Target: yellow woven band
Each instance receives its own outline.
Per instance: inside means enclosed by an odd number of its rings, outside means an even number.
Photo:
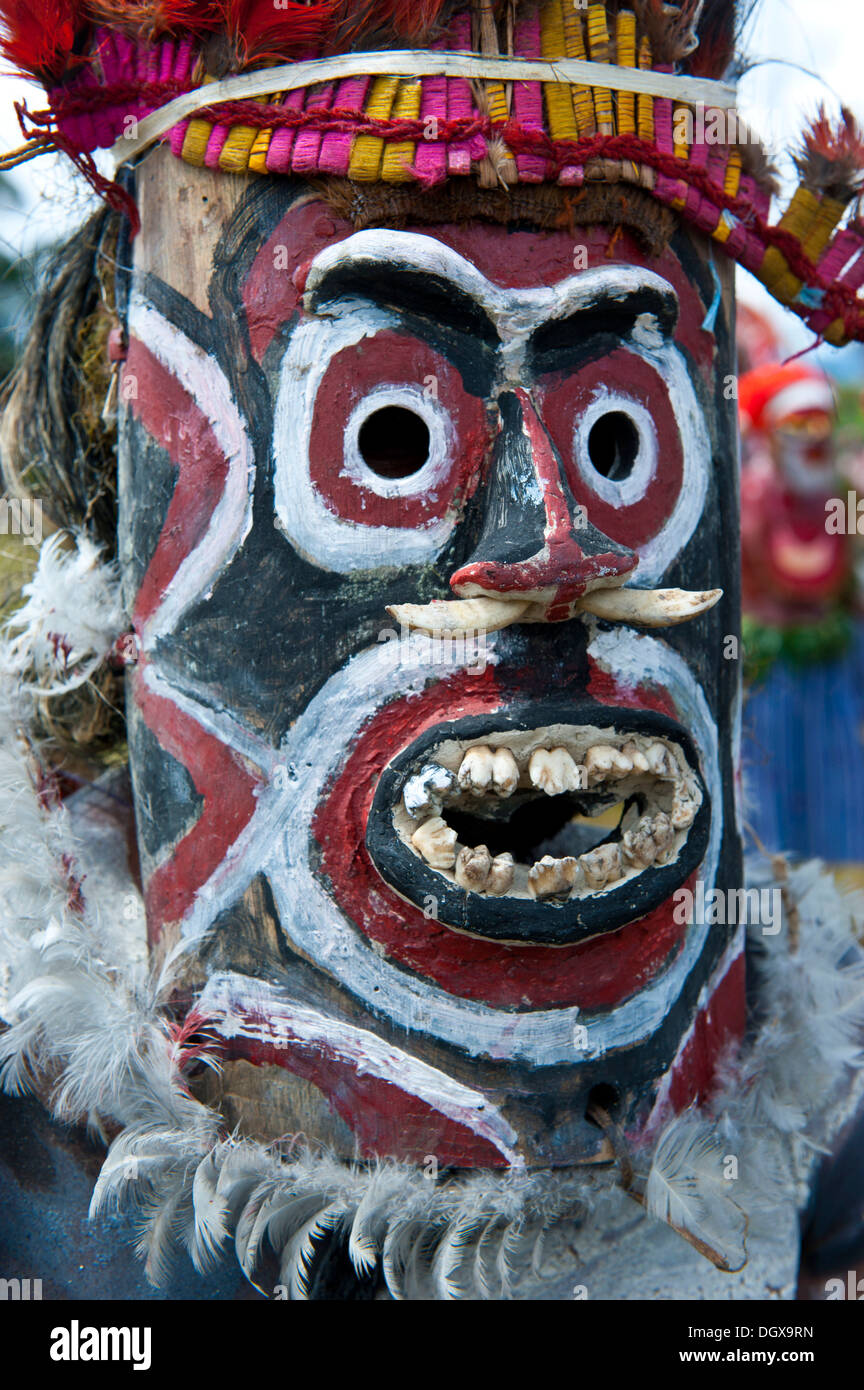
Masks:
[[[713,108],[730,109],[736,104],[736,88],[728,83],[582,60],[533,61],[515,58],[487,58],[475,54],[417,50],[397,50],[348,54],[267,68],[207,83],[180,96],[139,122],[134,136],[118,138],[110,152],[116,169],[133,159],[172,128],[201,109],[227,101],[251,99],[351,77],[376,76],[410,77],[441,76],[528,82],[579,84],[654,97],[667,97],[685,105],[703,104]]]

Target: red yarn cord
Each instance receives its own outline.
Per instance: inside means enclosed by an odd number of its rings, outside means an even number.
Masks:
[[[48,124],[51,119],[63,120],[83,114],[94,114],[108,107],[139,103],[158,107],[191,90],[194,84],[176,79],[167,79],[163,81],[140,82],[130,80],[104,84],[96,88],[73,89],[56,100],[51,110],[30,114],[36,124]]]
[[[98,195],[111,207],[128,218],[130,225],[130,233],[133,240],[140,229],[140,216],[133,196],[117,182],[108,179],[100,173],[91,154],[78,149],[72,141],[55,128],[38,136],[44,143],[46,149],[51,148],[67,156]],[[22,103],[15,103],[15,109],[20,128],[26,139],[33,138],[33,131],[27,127],[26,120],[33,120],[33,116]]]

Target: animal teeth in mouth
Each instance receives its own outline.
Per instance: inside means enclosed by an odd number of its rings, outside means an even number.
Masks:
[[[485,889],[492,866],[492,857],[486,845],[481,845],[476,848],[462,847],[456,859],[455,876],[458,885],[468,890],[481,891]]]
[[[443,740],[429,760],[403,784],[401,803],[394,808],[395,833],[430,866],[466,893],[557,903],[600,894],[656,865],[665,865],[678,857],[703,801],[699,783],[677,743],[645,735],[622,737],[610,730],[555,724],[547,729],[491,733],[483,744]],[[582,846],[594,836],[605,838],[581,854],[563,852],[557,845],[571,842],[576,823]],[[617,825],[603,819],[614,807],[618,816]],[[515,853],[500,845],[509,838]],[[590,825],[598,817],[601,829]]]
[[[410,779],[404,790],[403,797],[406,810],[413,818],[418,819],[436,815],[440,809],[442,800],[445,795],[454,791],[457,785],[454,773],[438,764],[425,764],[419,773]]]
[[[507,892],[512,885],[514,873],[514,862],[512,856],[506,852],[493,859],[486,845],[481,845],[474,849],[462,847],[457,856],[455,870],[455,881],[461,887],[467,890],[499,896]]]
[[[609,745],[595,745],[588,749],[585,758],[585,765],[589,782],[593,783],[605,780],[622,778],[633,771],[632,759],[621,750]]]
[[[529,762],[529,774],[532,785],[543,790],[546,794],[551,796],[577,790],[585,786],[585,769],[580,769],[568,751],[561,746],[550,750],[543,748],[535,750]]]
[[[624,833],[622,840],[622,853],[629,862],[639,868],[648,867],[656,862],[665,862],[664,857],[675,839],[675,834],[669,816],[662,812],[653,817],[648,816],[642,817],[635,828]]]
[[[425,820],[412,836],[412,843],[429,865],[440,869],[453,867],[457,858],[457,833],[446,825],[446,821],[439,816]]]
[[[621,846],[612,842],[600,846],[582,856],[580,862],[588,887],[594,889],[603,889],[608,883],[618,881],[622,876]]]
[[[519,779],[519,770],[518,765],[512,753],[506,748],[498,748],[493,752],[492,775],[492,781],[495,792],[502,798],[510,797],[516,789]]]
[[[508,852],[503,852],[493,859],[489,876],[485,888],[487,895],[500,896],[508,894],[512,888],[514,879],[515,867],[512,855]]]
[[[485,791],[492,781],[494,760],[492,750],[486,746],[477,746],[469,749],[463,758],[458,774],[459,787],[464,791]]]
[[[642,774],[651,770],[647,757],[637,746],[634,741],[628,741],[623,745],[622,754],[629,758],[633,772],[637,774]]]
[[[561,896],[568,896],[580,877],[580,864],[572,855],[559,860],[546,854],[529,871],[528,877],[530,893],[537,899],[544,899]]]

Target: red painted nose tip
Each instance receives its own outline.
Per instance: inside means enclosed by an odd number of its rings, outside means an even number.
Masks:
[[[605,580],[609,585],[619,582],[636,568],[635,557],[612,550],[586,556],[573,538],[567,538],[558,543],[549,543],[542,551],[526,560],[512,563],[479,560],[470,563],[455,572],[450,581],[451,588],[462,598],[483,595],[530,599],[536,602],[569,602],[582,596],[590,588],[597,588]]]

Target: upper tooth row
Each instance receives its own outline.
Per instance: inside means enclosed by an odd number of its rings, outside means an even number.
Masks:
[[[666,744],[655,742],[643,752],[631,740],[620,749],[600,743],[587,748],[584,764],[578,764],[565,747],[538,748],[530,755],[528,774],[531,784],[551,796],[584,789],[603,780],[612,780],[649,772],[660,778],[677,779],[680,771]],[[435,814],[447,794],[458,791],[477,794],[490,791],[501,798],[510,797],[518,786],[520,775],[518,764],[510,748],[479,745],[466,750],[457,774],[437,764],[428,763],[406,783],[403,801],[408,814],[415,818]],[[681,818],[687,818],[682,806]]]
[[[577,764],[570,752],[562,746],[535,749],[529,758],[528,773],[531,784],[550,795],[584,789],[592,783],[607,779],[621,779],[630,775],[651,772],[658,778],[677,779],[681,771],[666,744],[655,742],[643,752],[631,740],[620,749],[610,745],[597,744],[587,748],[584,764]],[[480,745],[466,750],[457,777],[458,786],[464,791],[485,791],[491,788],[498,796],[506,797],[512,794],[519,782],[519,767],[510,749]]]

